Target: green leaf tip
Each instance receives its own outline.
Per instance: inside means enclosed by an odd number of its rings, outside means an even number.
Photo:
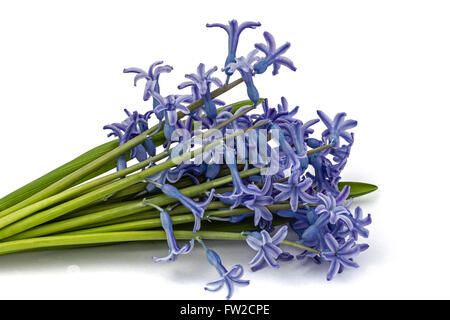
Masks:
[[[353,198],[361,196],[368,194],[377,190],[379,188],[375,185],[361,182],[350,182],[342,181],[344,182],[339,182],[338,185],[339,190],[342,190],[346,185],[350,186],[350,193],[348,197]]]

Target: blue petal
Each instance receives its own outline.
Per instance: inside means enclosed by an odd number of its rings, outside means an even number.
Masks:
[[[328,281],[332,280],[337,273],[338,273],[340,265],[337,261],[338,260],[333,260],[330,265],[329,271],[328,271],[327,275],[327,279]]]

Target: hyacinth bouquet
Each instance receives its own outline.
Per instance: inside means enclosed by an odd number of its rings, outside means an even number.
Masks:
[[[305,122],[299,119],[299,107],[291,108],[284,96],[276,107],[261,96],[255,85],[256,78],[269,71],[276,76],[282,68],[296,71],[294,64],[286,55],[291,43],[278,46],[271,32],[263,32],[264,43],[257,43],[254,50],[244,56],[237,57],[238,42],[243,30],[260,28],[260,22],[238,22],[234,19],[227,24],[207,24],[207,28],[221,28],[228,34],[228,53],[222,70],[224,74],[221,80],[216,66],[208,68],[203,63],[178,86],[180,93],[165,95],[160,84],[160,75],[167,76],[173,68],[158,60],[147,69],[125,68],[124,73],[134,75],[134,85],[142,83],[144,87],[143,100],[151,102],[150,110],[143,114],[126,110],[126,119],[103,127],[114,139],[85,153],[77,158],[4,197],[0,201],[0,255],[18,252],[57,248],[68,248],[136,241],[167,241],[168,256],[152,258],[159,263],[171,262],[193,250],[196,242],[199,250],[205,250],[205,259],[218,271],[218,279],[206,283],[205,291],[227,290],[227,300],[231,297],[235,286],[248,286],[242,265],[230,266],[206,245],[209,240],[226,240],[242,242],[243,250],[254,250],[255,257],[242,263],[254,272],[266,267],[279,269],[281,260],[293,263],[298,259],[312,259],[315,263],[329,263],[328,281],[347,268],[358,268],[355,257],[369,246],[356,241],[369,236],[370,214],[364,214],[360,207],[352,208],[352,198],[377,190],[375,185],[358,182],[342,182],[341,176],[354,142],[352,130],[358,123],[341,112],[330,118],[324,111],[317,111],[317,118]],[[240,85],[246,86],[248,100],[228,104],[218,99],[222,94]],[[319,121],[327,129],[315,135]]]

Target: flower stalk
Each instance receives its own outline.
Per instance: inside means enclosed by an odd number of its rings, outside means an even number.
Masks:
[[[109,162],[116,159],[138,145],[146,141],[151,133],[159,127],[156,125],[124,144],[110,151],[82,167],[60,179],[44,189],[16,204],[0,212],[0,217],[6,216],[10,213],[16,211],[29,205],[54,195],[66,189],[100,168]],[[231,83],[215,90],[211,94],[212,98],[215,98],[237,86],[244,80],[238,79]],[[203,98],[194,102],[187,107],[191,112],[199,108],[203,105]],[[186,115],[181,112],[177,112],[177,118],[180,119]]]
[[[172,159],[158,166],[152,167],[134,175],[110,184],[99,189],[57,206],[30,216],[17,222],[0,229],[0,239],[4,239],[29,229],[36,226],[52,220],[76,209],[84,206],[125,187],[140,181],[149,176],[175,165]],[[231,182],[231,176],[227,176],[203,184],[190,187],[186,192],[186,196],[195,196],[205,191],[227,183]],[[150,200],[155,204],[160,206],[175,202],[174,200],[164,195],[160,195]],[[240,173],[245,177],[260,173],[260,168],[254,168]],[[3,218],[3,219],[11,217],[13,214]]]
[[[87,205],[110,195],[143,180],[148,177],[177,165],[178,164],[190,159],[199,154],[207,151],[217,146],[225,141],[246,133],[266,124],[267,123],[260,123],[245,130],[241,130],[220,139],[218,139],[207,145],[186,153],[162,163],[144,170],[139,173],[129,176],[121,180],[113,182],[81,196],[57,206],[39,213],[26,219],[22,220],[11,226],[9,225],[36,212],[36,208],[32,206],[21,209],[0,218],[0,231],[0,240],[45,222],[49,221],[76,209]]]

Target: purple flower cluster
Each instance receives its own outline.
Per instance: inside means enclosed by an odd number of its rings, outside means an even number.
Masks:
[[[177,89],[191,88],[191,94],[172,94],[165,96],[160,91],[159,76],[172,70],[171,66],[161,66],[161,61],[156,62],[146,71],[136,68],[125,69],[124,73],[136,73],[134,83],[145,78],[144,102],[153,97],[153,109],[143,115],[126,111],[128,118],[122,122],[106,126],[122,145],[148,129],[153,112],[165,138],[164,147],[169,148],[172,144],[193,146],[198,134],[217,127],[217,132],[223,137],[239,130],[245,130],[258,126],[248,134],[238,136],[232,140],[232,145],[221,146],[219,154],[224,155],[225,163],[217,162],[212,154],[185,162],[147,178],[149,183],[146,190],[150,193],[160,190],[169,197],[176,200],[191,211],[195,219],[193,234],[201,230],[205,212],[213,199],[221,202],[224,209],[247,208],[251,213],[230,216],[219,220],[236,224],[248,222],[251,218],[251,232],[246,233],[246,241],[252,250],[258,251],[249,264],[252,271],[266,267],[279,268],[278,261],[296,261],[290,253],[283,251],[280,246],[287,243],[285,239],[289,231],[298,235],[297,247],[306,247],[310,250],[296,252],[297,259],[310,258],[319,263],[326,262],[331,265],[326,279],[331,279],[346,268],[356,268],[355,256],[369,247],[364,244],[356,244],[359,237],[367,238],[370,234],[366,227],[371,223],[370,215],[364,216],[361,208],[351,209],[350,190],[348,186],[340,189],[338,185],[354,141],[354,134],[348,131],[357,125],[357,121],[345,119],[346,114],[342,112],[331,118],[322,111],[317,111],[318,118],[303,122],[297,118],[299,107],[291,108],[284,96],[276,107],[272,107],[267,99],[263,99],[261,110],[256,109],[261,100],[254,81],[255,76],[262,74],[272,66],[272,75],[278,74],[282,65],[295,72],[296,68],[290,59],[284,56],[290,47],[289,41],[278,48],[274,38],[268,31],[263,34],[266,44],[258,43],[248,55],[237,57],[236,53],[241,32],[247,28],[253,29],[261,25],[257,22],[246,22],[239,24],[233,19],[228,25],[208,23],[207,27],[220,27],[229,34],[228,51],[224,68],[226,86],[237,70],[246,86],[249,102],[255,109],[249,114],[244,108],[234,112],[233,105],[218,109],[223,102],[212,97],[212,86],[223,88],[223,81],[212,75],[219,69],[215,66],[207,69],[203,63],[199,63],[196,73],[186,74],[187,81],[180,84]],[[205,245],[208,262],[215,267],[221,278],[208,284],[205,290],[216,291],[225,286],[228,290],[227,298],[231,297],[234,284],[248,285],[248,281],[239,280],[244,272],[242,266],[236,265],[228,271],[223,265],[217,253],[209,249]],[[214,180],[223,172],[232,177],[232,183],[222,186],[228,190],[206,190],[205,194],[194,200],[179,191],[176,184],[185,178],[200,186],[201,182]],[[169,249],[169,256],[154,261],[174,261],[179,254],[186,254],[192,250],[193,240],[179,249],[175,238],[169,213],[164,210],[160,213],[162,226],[166,232]],[[132,149],[131,158],[143,161],[155,155],[156,148],[151,136],[144,143]],[[254,168],[262,168],[260,174],[242,178],[239,172]],[[117,170],[126,168],[126,159],[124,155],[118,159]],[[202,101],[201,107],[195,110],[189,109],[189,102]],[[289,218],[288,224],[282,226],[271,236],[279,222]],[[277,205],[287,205],[286,210],[270,209]],[[187,134],[174,136],[178,129],[182,129]],[[214,141],[214,137],[208,137],[201,145]],[[314,136],[321,123],[324,130]],[[178,111],[187,116],[183,120],[178,116]],[[239,115],[233,122],[228,120]]]
[[[365,244],[359,245],[355,243],[359,235],[365,238],[370,234],[365,227],[371,223],[371,219],[370,215],[363,219],[361,207],[357,207],[353,215],[350,209],[350,203],[346,199],[350,190],[347,186],[336,197],[332,195],[320,193],[317,195],[319,205],[314,208],[308,206],[307,208],[298,210],[295,219],[290,222],[291,228],[299,235],[300,243],[316,250],[321,254],[315,254],[305,251],[296,257],[300,259],[306,257],[314,259],[318,264],[324,260],[332,262],[327,277],[330,281],[336,274],[336,263],[331,258],[334,253],[338,259],[341,245],[345,250],[345,259],[352,261],[355,255],[369,247]],[[357,264],[353,262],[346,264],[339,259],[338,271],[342,272],[344,267],[356,268]]]
[[[126,108],[125,111],[128,117],[122,122],[104,126],[104,129],[112,131],[107,136],[117,136],[119,140],[119,145],[122,145],[135,137],[148,130],[148,122],[153,111],[150,111],[142,115],[136,111],[131,114]],[[135,158],[139,161],[145,161],[149,156],[151,157],[155,155],[156,151],[155,145],[153,141],[150,137],[158,132],[156,130],[144,143],[133,148],[131,152],[131,159]],[[119,157],[117,164],[117,170],[121,170],[126,168],[126,155],[124,154]]]

